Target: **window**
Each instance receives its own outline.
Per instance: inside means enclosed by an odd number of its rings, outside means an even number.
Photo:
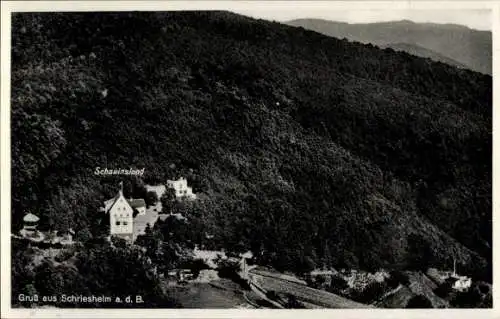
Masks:
[[[128,222],[124,221],[123,224],[124,225],[128,225]]]
[[[120,221],[116,221],[115,225],[116,224],[118,227],[120,225]]]

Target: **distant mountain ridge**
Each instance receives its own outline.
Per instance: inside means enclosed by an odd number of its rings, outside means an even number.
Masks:
[[[492,75],[492,32],[475,30],[461,25],[453,24],[418,23],[407,20],[361,24],[353,24],[317,19],[295,19],[285,23],[289,25],[303,28],[341,39],[345,38],[362,43],[371,43],[378,46],[394,48],[394,44],[399,44],[399,50],[418,56],[425,57],[459,67],[465,67],[474,71]],[[417,46],[426,50],[415,50]],[[405,47],[400,46],[405,43]]]
[[[417,45],[405,43],[392,43],[384,45],[380,45],[381,48],[390,48],[396,51],[401,51],[417,56],[427,58],[461,68],[467,68],[467,66],[459,62],[441,54],[426,48]]]

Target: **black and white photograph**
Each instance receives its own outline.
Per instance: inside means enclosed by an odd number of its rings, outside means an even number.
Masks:
[[[7,133],[8,164],[2,155],[2,174],[9,170],[8,193],[2,193],[2,221],[9,220],[1,241],[8,241],[9,254],[1,253],[11,271],[6,274],[10,289],[1,292],[9,295],[11,310],[84,309],[366,309],[493,308],[493,159],[493,12],[491,7],[354,6],[291,4],[226,1],[212,9],[207,6],[155,10],[133,7],[123,10],[22,10],[9,13],[9,98],[2,103]]]

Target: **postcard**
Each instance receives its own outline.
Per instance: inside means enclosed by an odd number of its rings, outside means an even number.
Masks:
[[[495,39],[500,21],[498,4],[491,2],[332,2],[236,1],[164,2],[92,1],[2,1],[2,318],[86,317],[122,318],[342,316],[379,318],[472,316],[494,318],[493,197],[493,86]]]

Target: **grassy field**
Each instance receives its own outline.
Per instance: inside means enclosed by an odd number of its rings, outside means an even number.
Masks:
[[[209,284],[211,283],[191,283],[184,285],[169,284],[168,289],[171,296],[179,302],[183,308],[248,308],[252,307],[245,300],[242,290],[235,290],[231,281],[223,279],[217,281],[217,288]]]

